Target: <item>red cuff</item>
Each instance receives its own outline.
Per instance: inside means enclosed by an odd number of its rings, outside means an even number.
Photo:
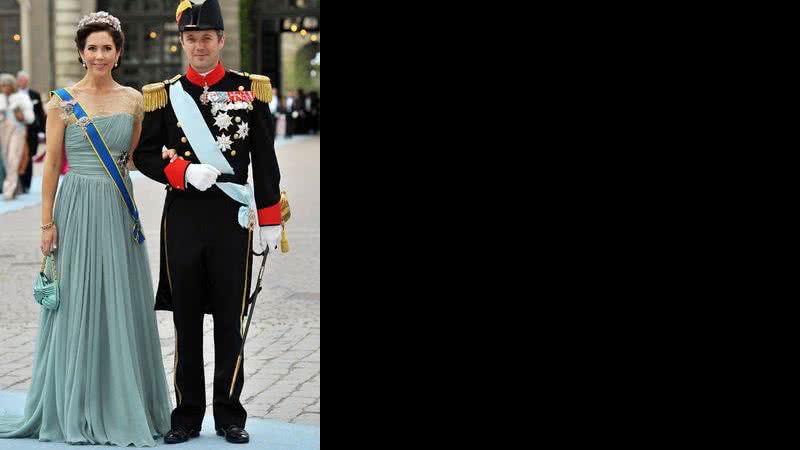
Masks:
[[[258,212],[259,224],[260,226],[281,225],[281,217],[280,202],[270,207],[261,209]]]
[[[182,159],[177,159],[168,165],[164,170],[164,171],[171,186],[176,189],[181,190],[186,190],[185,177],[186,171],[190,162]]]

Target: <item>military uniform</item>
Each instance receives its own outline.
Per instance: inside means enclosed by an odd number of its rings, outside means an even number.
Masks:
[[[160,278],[155,309],[172,311],[176,330],[175,385],[177,404],[172,416],[172,428],[181,427],[188,431],[199,431],[206,408],[203,354],[203,322],[205,314],[213,314],[215,347],[214,414],[217,430],[230,424],[244,428],[247,415],[239,399],[243,385],[243,366],[233,380],[242,339],[242,324],[249,298],[252,267],[252,243],[254,226],[280,225],[280,173],[274,147],[274,124],[269,107],[273,89],[267,77],[225,70],[221,62],[213,71],[203,76],[190,67],[187,73],[144,88],[145,108],[142,136],[133,158],[137,168],[150,178],[168,185],[161,226],[161,259]],[[202,192],[186,182],[185,174],[190,164],[202,162],[187,135],[187,125],[181,122],[170,95],[176,82],[193,99],[216,143],[216,147],[233,170],[233,174],[222,174],[216,182],[246,185],[252,160],[253,186],[256,208],[248,217],[242,217],[243,205],[233,199],[216,185]],[[162,146],[176,150],[180,158],[173,162],[162,159]],[[213,16],[204,10],[203,15],[213,20]]]
[[[205,383],[203,378],[202,327],[204,314],[214,314],[216,366],[214,403],[217,425],[236,424],[244,428],[246,414],[238,399],[244,381],[240,370],[232,400],[228,396],[241,342],[241,325],[250,291],[252,229],[242,228],[238,220],[240,205],[215,186],[202,193],[186,183],[184,177],[189,163],[200,163],[183,131],[183,126],[170,106],[167,85],[181,83],[185,92],[195,99],[208,128],[216,138],[218,147],[234,171],[234,175],[221,175],[216,181],[246,185],[251,158],[258,226],[280,225],[280,174],[274,147],[274,125],[266,96],[254,93],[269,83],[266,78],[225,70],[221,64],[205,78],[190,68],[187,74],[145,88],[146,108],[141,141],[133,156],[137,168],[148,177],[168,185],[161,227],[161,264],[156,309],[174,311],[178,352],[176,360],[176,392],[178,407],[173,415],[173,425],[181,423],[198,430],[205,410]],[[162,159],[162,146],[176,150],[181,159],[169,163]],[[205,105],[201,100],[207,84],[210,99]]]

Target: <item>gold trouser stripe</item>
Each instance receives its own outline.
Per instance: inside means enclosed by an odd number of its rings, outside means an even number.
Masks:
[[[178,344],[178,332],[176,327],[175,329],[175,351],[174,356],[175,354],[174,363],[174,385],[176,392],[177,396],[178,406],[182,403],[182,395],[178,385],[177,378],[177,373],[179,357]]]
[[[245,276],[246,276],[244,284],[243,293],[242,307],[240,317],[240,335],[242,335],[244,331],[243,328],[243,319],[246,306],[247,294],[247,287],[251,268],[250,267],[250,257],[252,238],[253,230],[252,232],[252,228],[249,232],[248,247],[246,258],[246,271]]]
[[[250,272],[250,259],[251,247],[253,231],[251,226],[248,236],[248,249],[246,255],[246,266],[245,279],[243,291],[243,295],[242,308],[240,316],[240,336],[243,336],[243,320],[245,308],[246,308],[247,290]],[[241,365],[243,355],[239,354],[234,372],[232,381],[229,393],[229,397],[232,398],[235,385]]]
[[[182,395],[177,382],[177,372],[179,359],[178,340],[178,331],[176,326],[175,328],[175,341],[174,364],[174,385],[177,396],[178,406],[182,403]],[[166,266],[168,281],[171,293],[172,291],[172,285],[169,265],[167,235],[167,217],[164,216],[163,231],[164,247]]]
[[[168,248],[167,233],[167,219],[166,214],[164,218],[163,230],[164,250],[165,256],[166,268],[170,292],[172,292],[172,284],[170,271],[169,266]],[[176,335],[177,337],[177,332]]]

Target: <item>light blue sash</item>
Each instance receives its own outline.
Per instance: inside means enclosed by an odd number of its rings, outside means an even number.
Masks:
[[[217,145],[217,141],[209,129],[205,120],[194,99],[184,90],[180,81],[172,84],[170,88],[170,102],[178,120],[182,124],[182,129],[192,147],[196,156],[201,163],[208,164],[216,168],[223,174],[234,174],[234,170],[227,161]],[[248,228],[255,218],[251,215],[251,205],[253,197],[249,185],[241,185],[234,183],[223,183],[219,182],[215,184],[227,195],[244,206],[239,210],[238,221],[243,228]]]
[[[60,89],[53,92],[64,102],[73,102],[72,109],[72,114],[84,132],[89,142],[111,179],[114,181],[117,188],[130,213],[133,223],[132,235],[135,241],[140,244],[144,242],[145,238],[143,233],[138,211],[125,184],[116,162],[113,157],[103,137],[85,110],[77,100],[65,89]]]

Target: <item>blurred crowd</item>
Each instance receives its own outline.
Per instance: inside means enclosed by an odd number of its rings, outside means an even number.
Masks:
[[[40,142],[44,142],[45,114],[40,94],[30,89],[30,77],[22,71],[15,76],[6,73],[0,74],[0,188],[3,200],[12,200],[21,193],[27,193],[31,186],[33,170],[33,163],[38,151]]]
[[[276,87],[273,91],[273,99],[270,106],[276,125],[276,135],[290,138],[294,135],[317,134],[320,130],[320,100],[319,93],[315,91],[306,92],[302,89],[288,90],[284,96]]]

